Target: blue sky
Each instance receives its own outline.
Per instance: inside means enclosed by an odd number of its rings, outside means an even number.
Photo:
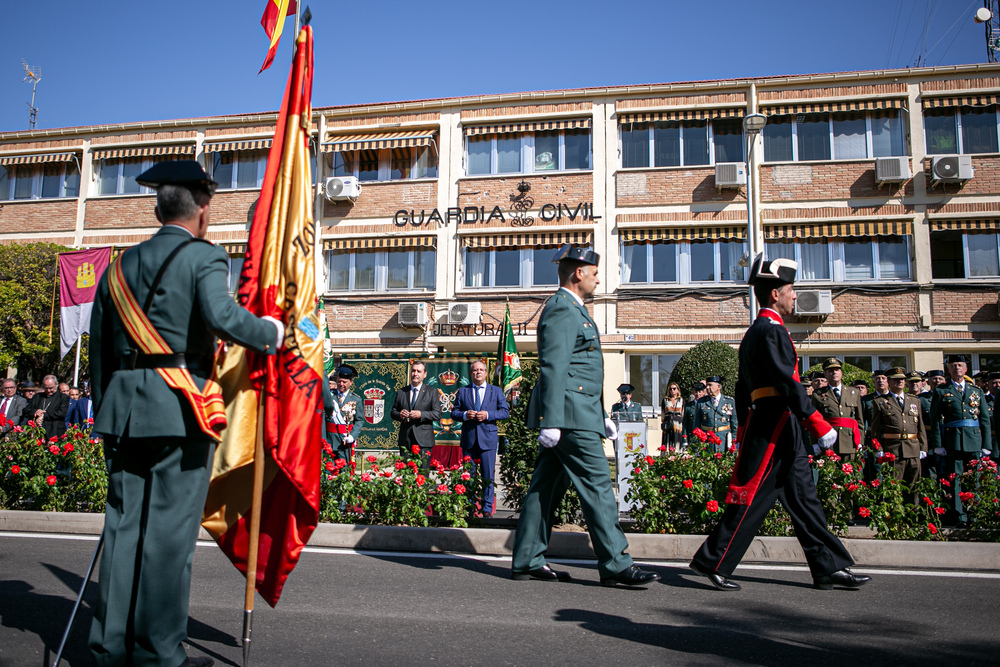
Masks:
[[[352,3],[311,0],[317,66],[313,103],[320,106],[551,89],[877,69],[923,65],[947,65],[986,62],[984,29],[971,19],[982,0],[813,0],[593,1],[371,0]],[[266,0],[76,1],[0,0],[5,30],[0,45],[0,131],[27,129],[31,85],[23,80],[22,58],[42,71],[36,97],[39,128],[44,128],[271,111],[278,107],[288,72],[292,27],[290,18],[274,66],[257,76],[269,43],[259,24]]]

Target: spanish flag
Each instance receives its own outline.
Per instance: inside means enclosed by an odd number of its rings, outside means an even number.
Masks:
[[[312,183],[308,145],[311,122],[311,94],[313,75],[313,44],[311,27],[305,26],[297,37],[295,55],[269,156],[264,181],[249,236],[248,246],[237,292],[238,301],[256,315],[280,318],[286,325],[285,345],[276,356],[260,355],[235,345],[220,357],[216,371],[225,399],[228,424],[215,455],[212,478],[202,524],[240,571],[247,573],[255,445],[260,437],[264,450],[264,485],[255,589],[273,607],[278,601],[284,584],[317,524],[320,500],[323,340],[316,304],[315,263],[315,228],[312,213]]]
[[[270,67],[275,56],[281,38],[285,17],[294,16],[297,8],[297,0],[268,0],[261,22],[263,28],[270,41],[270,45],[264,62],[259,73]]]

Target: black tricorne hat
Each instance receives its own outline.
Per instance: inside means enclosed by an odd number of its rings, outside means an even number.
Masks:
[[[633,385],[626,383],[622,383],[617,389],[618,393],[623,394],[630,393],[634,392],[635,387]]]
[[[962,354],[948,354],[945,359],[946,363],[953,363],[960,362],[968,364],[969,362],[969,356]]]
[[[159,162],[135,178],[137,183],[154,189],[166,184],[181,185],[193,185],[202,184],[213,194],[218,185],[215,181],[211,179],[199,163],[195,160],[173,160]]]
[[[600,255],[589,248],[583,248],[577,247],[567,244],[558,250],[552,260],[555,264],[563,260],[568,260],[577,261],[585,264],[597,266],[600,260]]]
[[[707,388],[705,384],[704,383],[699,381],[700,382],[695,382],[692,386],[692,390],[695,391],[702,391],[706,389]]]
[[[358,374],[355,368],[347,364],[343,364],[338,368],[335,375],[339,378],[353,379],[358,376]]]
[[[791,284],[795,282],[798,265],[796,261],[785,258],[779,258],[771,260],[764,259],[763,253],[758,253],[752,264],[748,281],[750,285],[769,280],[781,284]]]
[[[714,375],[706,378],[707,383],[708,382],[712,382],[716,383],[721,384],[723,383],[724,379],[722,376]]]
[[[945,374],[943,370],[936,369],[927,371],[925,375],[925,379],[929,379],[933,377],[945,377]]]

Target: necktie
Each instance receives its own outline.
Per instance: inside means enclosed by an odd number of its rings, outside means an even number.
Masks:
[[[480,411],[482,404],[482,397],[481,393],[482,391],[482,387],[476,386],[474,389],[475,400],[474,401],[474,408],[477,412]]]
[[[841,391],[839,387],[838,387],[834,389],[837,399],[840,400],[841,396]]]
[[[2,415],[6,416],[9,400],[8,398],[4,398],[3,402],[0,405],[0,415]]]
[[[411,400],[410,404],[411,410],[416,403],[419,392],[419,387],[413,387],[411,394]]]
[[[896,395],[896,398],[899,405],[902,410],[904,406],[904,399],[902,395]]]

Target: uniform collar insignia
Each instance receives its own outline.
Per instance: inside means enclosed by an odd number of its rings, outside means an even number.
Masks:
[[[759,317],[765,317],[777,324],[783,325],[783,320],[781,316],[775,311],[769,308],[762,308],[759,312]]]

